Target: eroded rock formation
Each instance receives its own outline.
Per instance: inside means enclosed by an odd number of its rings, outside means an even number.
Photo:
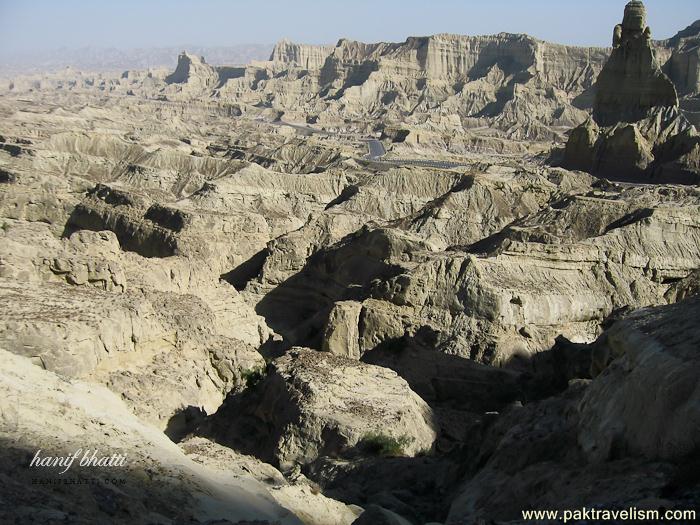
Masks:
[[[213,88],[218,82],[219,76],[215,68],[207,64],[203,57],[195,56],[183,51],[178,57],[177,67],[173,73],[165,77],[165,82],[169,84],[185,84],[192,90],[203,90],[209,88]]]
[[[641,1],[632,1],[626,5],[623,22],[620,26],[616,26],[612,52],[596,82],[597,90],[593,112],[593,118],[600,126],[610,126],[620,122],[636,122],[646,117],[650,109],[658,107],[678,107],[678,99],[674,85],[662,71],[656,58],[646,17],[646,9]]]
[[[565,129],[583,122],[594,107],[594,84],[608,51],[553,45],[520,35],[415,37],[398,44],[345,41],[324,48],[281,43],[267,62],[215,68],[192,56],[182,56],[177,71],[130,71],[118,77],[69,71],[18,80],[0,96],[0,456],[0,477],[12,502],[0,506],[0,521],[166,523],[210,523],[219,520],[317,525],[520,522],[523,509],[591,506],[684,509],[696,507],[700,497],[697,473],[697,326],[700,256],[700,190],[664,181],[696,182],[700,167],[697,135],[684,118],[697,101],[692,66],[697,24],[668,41],[650,42],[639,3],[634,2],[615,34],[615,48],[607,72],[638,78],[639,84],[601,82],[597,114],[645,111],[644,118],[607,126],[592,118],[572,133],[568,148],[586,169],[656,184],[620,184],[550,165],[543,158]],[[122,448],[133,455],[126,488],[82,486],[71,493],[31,483],[24,459],[39,447],[59,453],[87,446]],[[678,107],[665,98],[669,84],[654,64],[654,55],[682,97]],[[369,140],[381,141],[382,159],[367,157]],[[628,90],[624,100],[616,99],[615,83]]]
[[[661,70],[646,21],[646,10],[641,0],[627,3],[623,23],[615,28],[612,52],[596,83],[596,94],[592,117],[571,132],[565,149],[563,165],[572,169],[579,169],[612,179],[637,182],[694,184],[698,182],[697,169],[700,152],[700,135],[679,109],[679,101],[674,84]],[[675,73],[682,88],[687,89],[689,80]]]
[[[450,510],[447,524],[469,524],[488,517],[505,520],[517,519],[522,508],[570,508],[574,501],[600,502],[607,508],[625,508],[628,502],[649,502],[651,507],[680,508],[685,497],[688,505],[697,505],[697,482],[697,434],[690,429],[696,424],[698,409],[696,328],[690,328],[690,319],[697,315],[698,302],[696,298],[675,305],[639,311],[625,320],[617,322],[593,345],[595,353],[608,355],[611,363],[603,374],[592,380],[573,380],[563,395],[508,410],[504,417],[490,428],[477,460],[487,464],[463,485]],[[605,479],[605,487],[593,480]],[[580,347],[572,355],[586,352]]]
[[[699,93],[700,89],[700,48],[698,44],[700,43],[700,21],[697,21],[668,41],[668,45],[673,49],[671,57],[665,66],[665,71],[674,82],[679,93],[683,95]]]
[[[276,44],[270,57],[270,61],[275,62],[292,63],[308,70],[320,70],[323,66],[327,58],[333,51],[334,46],[317,46],[300,44],[294,43],[288,40],[282,40]]]

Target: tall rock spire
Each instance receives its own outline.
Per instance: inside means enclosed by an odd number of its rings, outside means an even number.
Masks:
[[[565,168],[583,170],[615,180],[642,182],[696,184],[700,183],[700,136],[679,110],[679,100],[674,85],[660,69],[651,42],[651,32],[646,22],[646,12],[643,2],[634,0],[627,4],[622,23],[616,26],[613,35],[613,50],[596,83],[597,91],[593,111],[593,117],[573,130],[567,142],[562,163]]]
[[[651,31],[647,25],[646,10],[642,1],[634,0],[626,4],[623,22],[615,28],[613,39],[613,51],[597,81],[597,92],[593,114],[596,124],[607,126],[620,122],[635,122],[647,116],[649,110],[655,107],[678,107],[678,97],[673,83],[661,70],[651,44]]]
[[[625,8],[623,22],[622,24],[623,32],[628,39],[635,38],[644,32],[647,27],[646,9],[642,1],[634,0],[628,3]]]

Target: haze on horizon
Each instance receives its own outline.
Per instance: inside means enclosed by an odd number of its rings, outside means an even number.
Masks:
[[[626,0],[591,0],[587,2],[552,0],[492,0],[488,2],[469,0],[355,0],[351,3],[316,0],[230,0],[125,0],[118,2],[59,1],[39,0],[32,1],[0,0],[0,55],[55,50],[61,48],[111,48],[126,49],[191,45],[204,46],[230,46],[242,44],[271,44],[283,38],[302,43],[335,43],[341,36],[366,42],[387,41],[404,41],[406,37],[444,33],[478,35],[502,32],[525,33],[547,41],[576,45],[610,46],[612,27],[619,22]],[[658,39],[670,37],[700,17],[700,3],[696,0],[646,0],[653,37]]]

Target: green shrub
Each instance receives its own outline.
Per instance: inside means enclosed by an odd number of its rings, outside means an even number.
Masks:
[[[258,367],[246,370],[241,372],[241,377],[246,384],[246,388],[251,388],[258,384],[262,380],[264,376],[265,369],[261,367]]]
[[[367,452],[374,455],[383,456],[400,456],[405,455],[405,448],[413,442],[414,438],[404,435],[397,438],[377,432],[374,432],[364,435],[360,442],[361,447]]]
[[[432,455],[432,451],[430,447],[426,447],[421,449],[414,455],[417,457],[425,457],[430,456]]]

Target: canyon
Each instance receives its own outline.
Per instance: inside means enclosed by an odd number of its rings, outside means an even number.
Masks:
[[[267,61],[216,67],[194,53],[181,52],[174,68],[96,72],[72,70],[16,75],[0,82],[0,470],[0,521],[14,523],[302,524],[311,525],[524,523],[521,510],[585,508],[697,509],[700,495],[698,471],[700,260],[700,68],[700,20],[668,40],[652,41],[641,2],[632,1],[610,48],[583,48],[543,42],[526,35],[412,37],[401,43],[364,43],[342,39],[334,45],[314,46],[279,41]],[[125,468],[74,468],[70,474],[99,481],[63,487],[60,469],[28,470],[36,451],[58,458],[80,448],[128,456]],[[626,67],[640,78],[622,83]]]

